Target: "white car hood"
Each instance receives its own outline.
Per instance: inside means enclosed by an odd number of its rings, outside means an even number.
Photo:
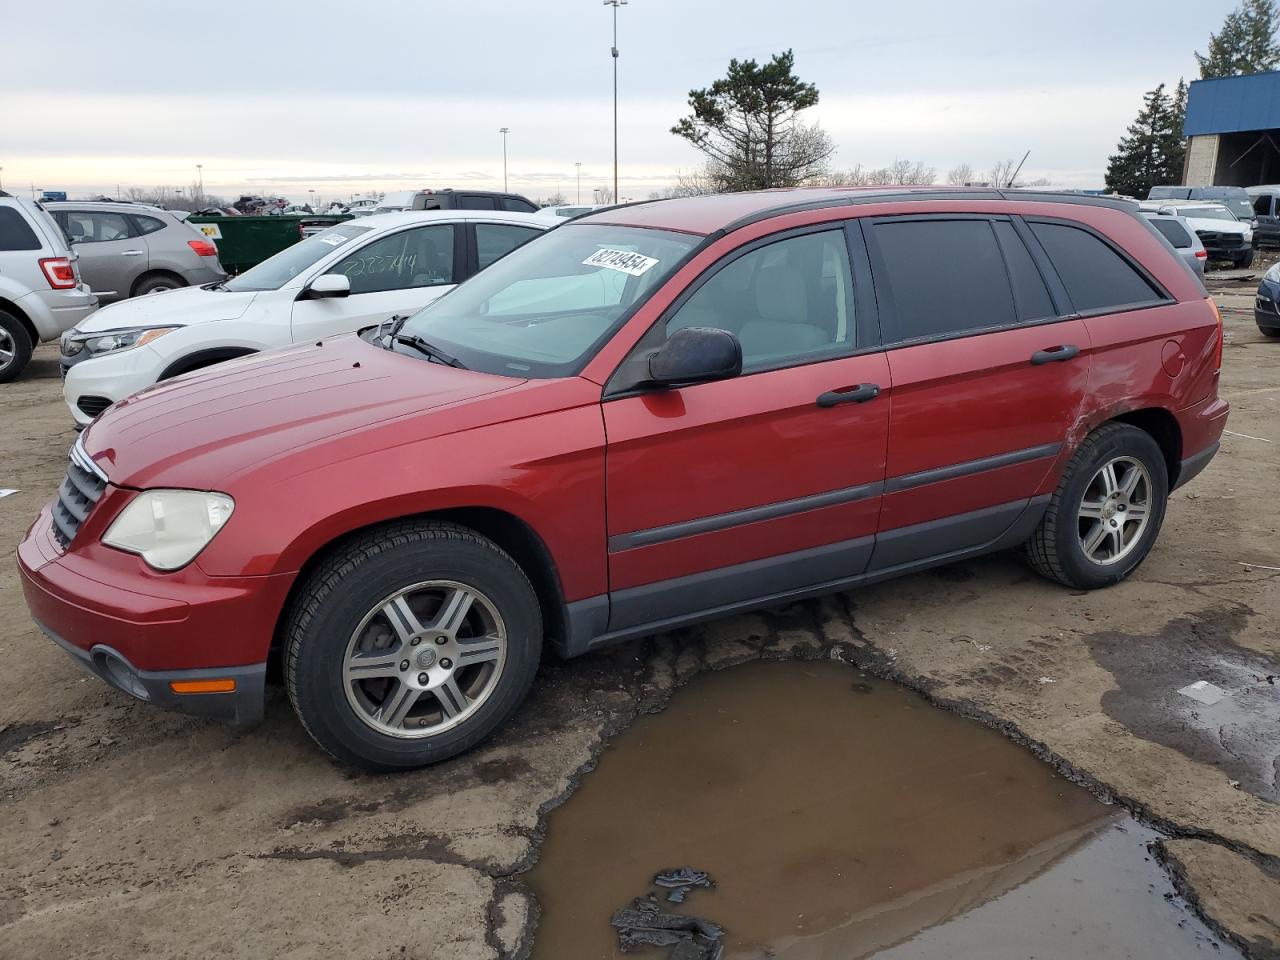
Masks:
[[[206,322],[237,319],[245,313],[258,292],[230,292],[219,290],[207,290],[200,287],[188,287],[167,292],[136,297],[103,307],[78,324],[76,330],[82,332],[94,332],[132,327],[169,326],[183,326]]]
[[[1250,225],[1237,221],[1233,222],[1220,219],[1185,217],[1194,229],[1230,234],[1247,234],[1251,233]]]

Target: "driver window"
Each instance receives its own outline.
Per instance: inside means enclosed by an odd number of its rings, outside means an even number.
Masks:
[[[682,328],[697,326],[724,329],[737,336],[742,345],[744,368],[784,366],[824,356],[848,353],[854,346],[853,288],[848,253],[842,228],[786,238],[746,253],[715,272],[667,321],[667,335]]]
[[[326,273],[346,275],[350,282],[352,295],[449,284],[453,284],[454,225],[442,224],[406,230],[382,238],[350,254]]]

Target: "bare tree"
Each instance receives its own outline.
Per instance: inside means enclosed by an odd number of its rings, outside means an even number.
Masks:
[[[677,170],[671,186],[650,193],[649,199],[665,199],[706,195],[721,192],[720,186],[721,180],[712,164],[708,163],[701,170],[687,171]]]
[[[568,201],[562,192],[557,191],[556,193],[544,199],[537,201],[538,206],[543,207],[567,205]]]
[[[1014,174],[1018,167],[1018,161],[1011,158],[997,162],[993,165],[987,178],[993,187],[1009,187],[1013,185]]]
[[[969,163],[965,162],[958,165],[949,171],[947,177],[947,182],[952,185],[960,186],[973,184],[976,180],[973,168]]]
[[[612,188],[608,186],[600,186],[593,189],[593,193],[596,203],[601,204],[610,204],[614,202],[614,193]]]

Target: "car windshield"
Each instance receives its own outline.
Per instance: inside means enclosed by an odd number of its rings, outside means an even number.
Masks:
[[[1221,198],[1218,202],[1231,211],[1234,216],[1241,220],[1252,220],[1254,216],[1251,200],[1241,197]]]
[[[220,289],[235,292],[252,292],[276,290],[335,250],[348,244],[354,239],[372,229],[344,224],[337,224],[294,244],[241,274],[225,282]]]
[[[650,229],[567,223],[520,247],[410,318],[401,329],[402,334],[419,337],[473,369],[510,376],[545,378],[571,375],[616,328],[628,312],[661,284],[702,238],[696,236]]]
[[[1237,222],[1237,217],[1224,206],[1205,206],[1193,206],[1177,208],[1177,215],[1191,218],[1219,220]]]

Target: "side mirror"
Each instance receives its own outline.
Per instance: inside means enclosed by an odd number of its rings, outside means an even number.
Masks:
[[[306,293],[307,299],[341,298],[349,296],[351,292],[350,282],[347,276],[340,274],[324,274],[312,281]]]
[[[672,386],[728,379],[738,376],[742,369],[742,349],[737,337],[725,330],[705,327],[688,327],[676,331],[661,348],[649,357],[648,365],[651,383]]]

